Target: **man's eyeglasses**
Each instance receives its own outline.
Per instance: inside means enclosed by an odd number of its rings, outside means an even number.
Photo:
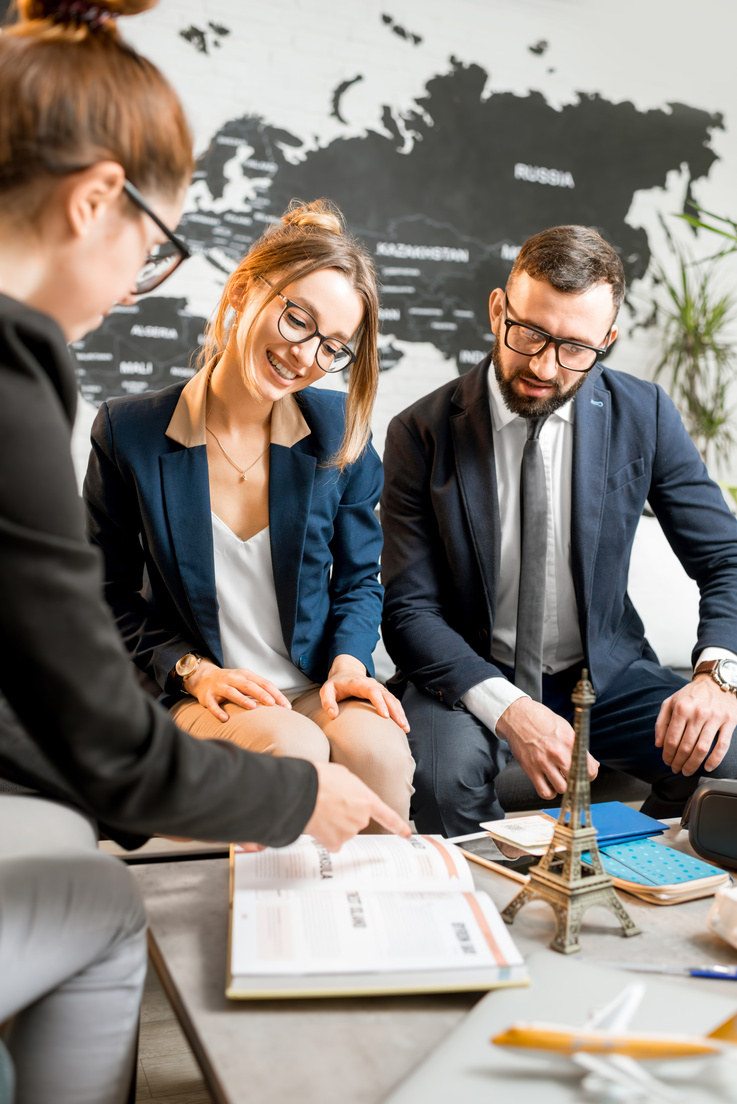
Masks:
[[[134,185],[125,179],[123,189],[131,201],[150,218],[166,236],[167,241],[155,247],[148,256],[146,262],[138,275],[132,294],[137,296],[145,294],[160,286],[191,253],[186,244],[169,229],[151,209]]]
[[[348,368],[357,358],[348,345],[335,338],[328,338],[320,333],[315,319],[309,311],[277,292],[276,296],[285,304],[277,324],[280,335],[292,344],[301,344],[317,336],[320,340],[316,354],[316,361],[321,370],[327,373],[334,373]],[[265,278],[261,277],[268,286],[272,286]]]
[[[600,348],[581,343],[555,337],[540,329],[505,317],[505,345],[514,352],[531,357],[541,354],[551,342],[555,347],[557,363],[561,368],[576,372],[587,372],[593,368],[597,360],[607,351],[611,330],[606,334],[604,347]],[[507,296],[505,296],[506,307],[514,310]]]

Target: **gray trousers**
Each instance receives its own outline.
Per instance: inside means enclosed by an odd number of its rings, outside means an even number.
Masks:
[[[477,831],[480,821],[502,818],[504,814],[496,794],[495,780],[510,758],[509,748],[466,709],[454,710],[410,684],[401,699],[411,728],[408,739],[416,764],[412,810],[417,831],[452,836]],[[704,769],[689,777],[674,774],[663,762],[662,751],[654,746],[654,726],[663,701],[686,684],[686,680],[672,670],[646,658],[635,661],[617,680],[598,695],[590,717],[590,751],[600,762],[650,783],[653,788],[643,807],[643,812],[657,818],[680,816]],[[569,697],[580,674],[580,664],[556,675],[543,675],[543,703],[570,722],[574,711]],[[737,778],[737,732],[720,766],[710,776],[716,778]],[[511,678],[514,672],[502,667],[503,673]]]
[[[94,827],[79,812],[41,798],[0,793],[0,1024],[10,1020],[3,1037],[15,1065],[16,1104],[123,1104],[128,1095],[135,1056],[140,1002],[146,969],[145,914],[129,871],[119,861],[97,851]]]

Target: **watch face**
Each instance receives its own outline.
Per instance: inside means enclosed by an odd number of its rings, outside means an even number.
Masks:
[[[718,673],[722,680],[732,687],[737,689],[737,661],[730,659],[720,660],[718,668]]]
[[[178,661],[176,665],[176,672],[181,678],[185,678],[194,672],[198,665],[198,657],[193,654],[187,654]]]

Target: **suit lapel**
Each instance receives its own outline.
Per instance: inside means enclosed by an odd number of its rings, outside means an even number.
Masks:
[[[196,624],[207,647],[218,662],[223,663],[216,592],[208,471],[205,445],[200,445],[160,456],[163,497],[170,537],[184,590]]]
[[[208,377],[202,370],[184,387],[166,431],[167,437],[183,446],[182,450],[161,457],[163,491],[172,544],[189,605],[204,640],[218,662],[223,663],[217,601],[205,429]],[[275,404],[272,412],[269,485],[269,523],[273,570],[281,625],[285,643],[291,648],[296,620],[299,580],[307,533],[317,461],[309,451],[310,443],[301,444],[312,433],[295,396],[286,396]]]
[[[462,409],[450,419],[456,467],[464,510],[474,546],[474,551],[482,579],[492,621],[496,610],[500,554],[499,510],[491,418],[487,385],[487,373],[489,357],[478,368],[464,377],[453,398]]]
[[[596,560],[602,520],[609,459],[611,409],[609,392],[600,382],[601,368],[596,368],[575,399],[574,436],[572,469],[571,544],[572,570],[580,621],[587,615],[591,599],[594,565]]]
[[[298,446],[288,447],[272,442],[270,457],[269,494],[269,517],[271,552],[278,607],[283,636],[288,649],[291,649],[296,621],[300,571],[303,561],[317,462],[315,457]]]

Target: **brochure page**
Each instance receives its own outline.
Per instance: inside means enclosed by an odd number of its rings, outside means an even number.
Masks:
[[[266,889],[333,890],[340,883],[354,888],[370,888],[373,892],[410,891],[428,892],[449,891],[472,892],[474,888],[472,874],[465,858],[456,847],[439,837],[413,835],[409,840],[389,835],[363,835],[345,843],[338,853],[329,852],[309,836],[302,836],[294,843],[281,849],[269,848],[261,852],[245,853],[234,847],[234,888],[236,892],[246,889]]]
[[[484,893],[383,893],[336,887],[331,893],[309,890],[238,890],[234,895],[231,969],[232,975],[294,975],[385,972],[391,970],[437,970],[521,965],[523,961],[491,900]]]

